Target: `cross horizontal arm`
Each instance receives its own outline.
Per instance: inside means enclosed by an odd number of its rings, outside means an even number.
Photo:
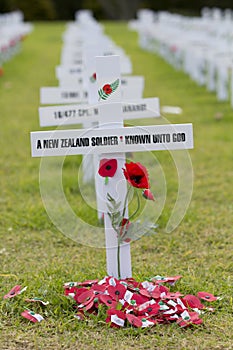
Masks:
[[[127,152],[137,152],[163,150],[170,150],[193,149],[193,135],[192,124],[170,124],[151,126],[143,126],[119,128],[114,127],[114,122],[110,126],[106,124],[101,128],[63,130],[31,132],[31,148],[33,157],[56,156],[63,156],[83,154],[93,154]]]

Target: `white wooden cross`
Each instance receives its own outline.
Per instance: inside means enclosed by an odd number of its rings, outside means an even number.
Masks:
[[[114,92],[110,94],[106,101],[100,102],[99,107],[99,122],[102,127],[87,130],[79,129],[31,132],[31,148],[33,157],[61,156],[83,154],[83,155],[92,153],[99,156],[99,160],[105,158],[116,159],[118,164],[116,173],[106,185],[103,179],[98,174],[96,168],[97,180],[99,184],[98,193],[102,198],[103,212],[107,214],[108,210],[106,197],[108,192],[115,199],[122,202],[122,210],[125,197],[127,184],[122,172],[125,162],[125,152],[133,152],[163,150],[176,150],[193,148],[193,143],[192,124],[184,124],[143,126],[143,128],[133,127],[123,128],[122,106],[120,102],[120,89],[116,88]],[[116,81],[120,77],[119,60],[117,56],[96,57],[96,68],[98,85],[100,89],[105,85]],[[106,244],[107,274],[118,278],[117,253],[117,238],[108,215],[104,215],[104,221]],[[130,243],[123,243],[120,249],[120,264],[121,268],[120,275],[121,278],[131,277],[132,273],[131,266]]]

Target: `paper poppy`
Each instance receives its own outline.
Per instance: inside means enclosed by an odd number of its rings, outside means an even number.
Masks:
[[[27,319],[34,323],[40,322],[45,319],[39,314],[33,312],[33,311],[30,310],[26,310],[22,312],[21,315],[22,316]]]
[[[199,309],[203,309],[204,307],[204,306],[196,296],[188,294],[189,295],[187,295],[182,299],[185,305],[193,309],[197,308]]]
[[[95,295],[93,291],[92,290],[89,290],[85,291],[77,297],[77,301],[81,304],[85,306],[88,304],[92,302],[95,297]]]
[[[137,328],[138,328],[142,327],[142,323],[143,324],[141,320],[141,319],[136,316],[132,314],[126,314],[126,318],[130,324]]]
[[[202,322],[204,321],[200,318],[198,313],[193,311],[193,312],[184,311],[180,318],[177,319],[177,325],[178,323],[180,327],[185,327],[193,325],[191,324],[196,324],[196,325],[204,323]]]
[[[179,292],[167,292],[164,296],[163,298],[167,299],[174,300],[183,296],[184,295]]]
[[[99,296],[99,301],[104,304],[110,308],[116,308],[116,307],[118,303],[117,301],[112,299],[111,296],[104,294],[100,295]]]
[[[99,170],[98,171],[99,175],[106,178],[111,177],[113,177],[115,175],[117,168],[117,160],[115,159],[105,159],[105,158],[100,160]]]
[[[111,323],[111,327],[117,327],[115,328],[123,327],[125,323],[126,315],[120,310],[118,310],[111,308],[108,311],[107,309],[107,314],[108,316],[106,320],[106,323]]]
[[[138,312],[139,315],[145,315],[145,314],[147,315],[154,316],[158,314],[160,310],[160,305],[157,303],[150,303],[148,306],[147,304],[145,308],[140,308],[140,310]]]
[[[116,286],[112,286],[110,285],[107,290],[108,290],[109,295],[110,295],[113,300],[118,301],[121,299],[123,299],[126,291],[126,287],[122,284],[121,283],[117,283]]]
[[[145,189],[142,193],[142,194],[145,199],[155,201],[155,199],[152,193],[149,189]]]
[[[18,285],[14,286],[3,298],[5,299],[10,298],[16,297],[15,296],[20,294],[28,288],[26,287],[25,287],[22,289],[20,285]]]
[[[150,185],[149,186],[149,181],[147,169],[140,163],[139,162],[135,163],[133,162],[129,162],[131,163],[125,163],[125,170],[123,167],[123,172],[126,179],[133,187],[145,189],[149,189]]]
[[[205,292],[198,292],[197,294],[198,298],[205,300],[210,302],[215,301],[217,300],[217,296],[216,298],[213,294]]]

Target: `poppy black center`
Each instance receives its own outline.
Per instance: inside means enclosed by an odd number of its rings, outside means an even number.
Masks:
[[[211,299],[209,298],[211,297],[206,295],[205,298],[207,299]]]
[[[111,165],[107,165],[106,168],[106,170],[110,170],[111,169]]]
[[[139,184],[140,183],[143,176],[139,175],[134,175],[136,176],[132,176],[131,179],[131,180],[137,184]]]
[[[149,312],[153,311],[152,310],[152,308],[150,307],[146,310]]]
[[[116,295],[120,295],[120,293],[118,290],[116,291],[115,292]]]
[[[112,304],[112,301],[111,300],[107,300],[108,305],[109,304]]]

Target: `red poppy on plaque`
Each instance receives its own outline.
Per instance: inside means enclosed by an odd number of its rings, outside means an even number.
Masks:
[[[113,83],[109,84],[105,84],[102,88],[98,90],[99,100],[106,100],[111,94],[115,92],[116,89],[118,88],[120,80],[118,79],[116,79]]]
[[[125,163],[125,170],[123,167],[123,172],[126,179],[129,183],[132,186],[137,188],[148,189],[150,188],[149,180],[148,175],[147,169],[140,163],[139,162],[135,163],[133,162],[129,162],[131,163]]]
[[[100,160],[99,168],[98,172],[100,176],[105,178],[105,184],[107,184],[109,179],[109,177],[113,177],[115,175],[117,168],[117,160],[115,159],[105,159],[105,158]]]
[[[96,80],[96,73],[93,73],[90,78],[90,80],[93,84]]]
[[[198,298],[202,299],[203,300],[210,301],[208,302],[216,301],[218,298],[213,295],[213,294],[205,292],[198,292],[197,294]]]
[[[142,193],[142,194],[145,199],[155,201],[155,199],[152,193],[149,189],[145,189]]]
[[[28,288],[26,287],[23,288],[19,285],[14,286],[3,298],[5,299],[10,298],[16,297],[15,296],[20,294],[26,290]]]
[[[111,284],[107,289],[107,290],[110,296],[113,300],[118,301],[121,299],[123,299],[126,292],[126,287],[122,284],[118,282],[115,286],[111,286]]]

